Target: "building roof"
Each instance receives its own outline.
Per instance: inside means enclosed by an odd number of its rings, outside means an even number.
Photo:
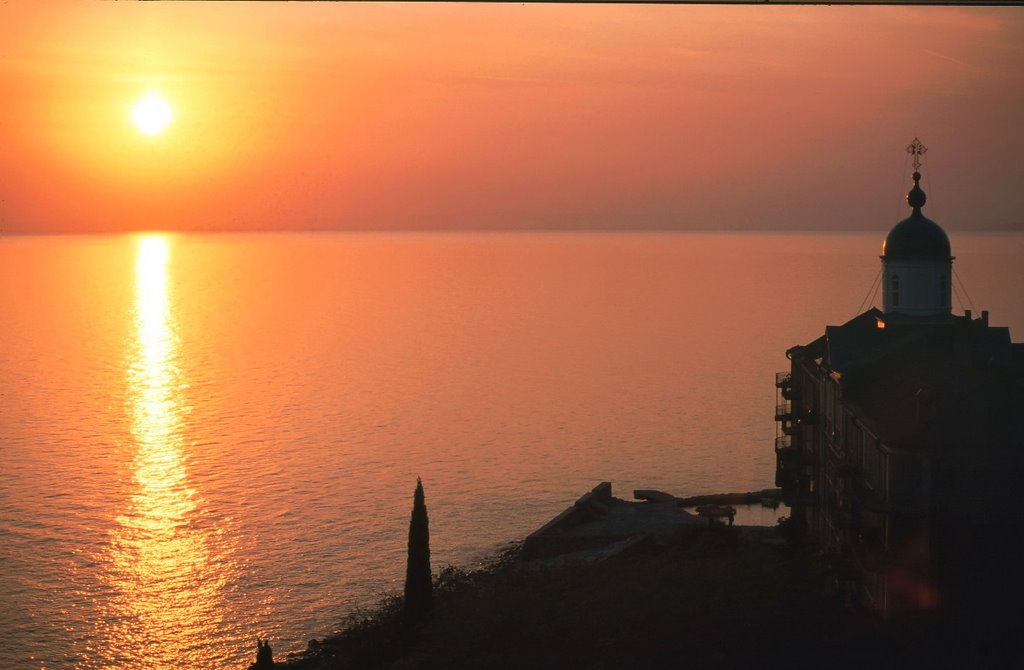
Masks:
[[[805,355],[840,382],[843,400],[857,411],[859,420],[888,445],[899,448],[970,447],[1010,447],[1024,449],[1024,344],[1012,344],[1008,328],[987,326],[987,314],[980,319],[948,315],[938,318],[919,318],[882,313],[874,307],[840,326],[828,326],[824,336],[792,351]]]
[[[921,176],[919,172],[914,172],[914,186],[907,196],[907,202],[913,209],[911,216],[896,224],[883,242],[882,257],[887,260],[934,260],[947,261],[951,259],[951,247],[947,234],[939,225],[922,214],[921,209],[926,201],[926,195],[919,185]]]

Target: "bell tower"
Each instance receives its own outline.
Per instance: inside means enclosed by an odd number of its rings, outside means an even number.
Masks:
[[[912,316],[932,316],[949,315],[951,311],[952,265],[953,258],[948,236],[938,224],[924,216],[921,211],[927,198],[920,186],[920,158],[927,150],[916,137],[907,150],[913,157],[914,185],[907,195],[907,203],[912,209],[911,216],[895,225],[882,244],[883,309],[885,313],[900,313]]]

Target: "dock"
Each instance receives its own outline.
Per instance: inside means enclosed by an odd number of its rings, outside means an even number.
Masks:
[[[701,495],[682,498],[654,489],[634,489],[634,501],[613,497],[611,481],[598,484],[573,504],[527,537],[524,542],[522,556],[527,562],[558,557],[601,558],[621,552],[638,543],[649,540],[668,540],[676,535],[682,526],[714,521],[720,518],[729,518],[730,505],[776,505],[781,496],[780,489],[768,489],[752,492]],[[691,513],[684,508],[727,510],[717,515]]]

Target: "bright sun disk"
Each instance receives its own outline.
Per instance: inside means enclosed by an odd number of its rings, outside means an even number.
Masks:
[[[134,105],[132,118],[134,123],[141,132],[147,135],[153,136],[161,133],[171,121],[173,114],[170,106],[164,98],[155,92],[150,92]]]

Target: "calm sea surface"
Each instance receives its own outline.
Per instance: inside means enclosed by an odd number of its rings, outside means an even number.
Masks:
[[[508,540],[520,539],[603,479],[623,498],[641,486],[686,494],[760,489],[774,484],[774,372],[787,367],[784,350],[854,316],[877,275],[882,232],[868,235],[728,234],[321,234],[0,238],[0,668],[242,668],[253,658],[255,635],[269,636],[279,655],[335,629],[347,612],[401,586],[408,518],[416,476],[423,477],[430,516],[434,565],[472,565]],[[1024,235],[952,235],[956,268],[976,306],[1024,340]]]

